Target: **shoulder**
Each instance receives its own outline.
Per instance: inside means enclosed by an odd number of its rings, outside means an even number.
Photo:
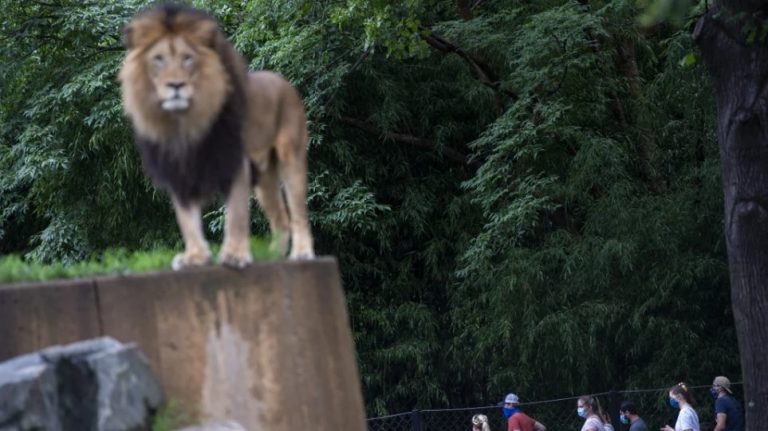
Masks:
[[[587,429],[593,428],[599,431],[605,430],[603,424],[601,420],[595,416],[592,416],[587,419],[585,425],[589,428]]]
[[[643,419],[640,418],[634,422],[630,427],[630,431],[648,431],[647,425],[646,424]]]
[[[689,427],[693,429],[698,429],[698,416],[694,409],[688,406],[680,411],[680,419],[682,424]]]
[[[516,418],[514,419],[518,421],[522,420],[529,419],[531,418],[523,412],[517,411],[513,416],[512,414],[511,418]]]

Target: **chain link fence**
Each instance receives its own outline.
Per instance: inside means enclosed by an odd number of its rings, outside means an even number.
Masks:
[[[483,406],[485,407],[430,410],[421,410],[368,419],[368,431],[471,431],[471,417],[476,414],[484,414],[488,417],[491,431],[507,431],[506,422],[499,406]],[[667,424],[674,427],[678,411],[669,406],[668,388],[616,391],[597,394],[591,394],[597,397],[604,411],[611,416],[611,421],[616,431],[626,431],[630,427],[618,423],[618,409],[622,401],[629,400],[634,402],[640,415],[646,422],[649,430],[656,430]],[[578,396],[559,399],[520,403],[521,410],[546,426],[548,431],[563,431],[580,430],[584,420],[576,415],[576,401]],[[690,387],[703,431],[711,431],[714,427],[714,401],[709,392],[710,385]],[[741,401],[741,383],[734,383],[731,387],[735,398]]]

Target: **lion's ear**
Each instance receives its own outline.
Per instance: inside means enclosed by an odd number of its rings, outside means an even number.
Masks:
[[[157,25],[155,21],[149,18],[139,18],[133,20],[123,28],[122,41],[125,47],[129,50],[148,46],[161,38],[165,32],[164,26]]]
[[[132,49],[135,45],[133,39],[134,27],[130,24],[129,24],[122,28],[122,43],[124,47],[128,50]]]
[[[216,22],[209,20],[204,20],[197,23],[192,29],[191,36],[195,41],[201,45],[211,48],[215,48],[219,35],[219,31]]]

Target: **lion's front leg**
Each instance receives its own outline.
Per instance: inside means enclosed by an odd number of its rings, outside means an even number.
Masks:
[[[250,166],[247,158],[244,158],[242,166],[234,180],[227,201],[227,206],[225,218],[225,226],[224,239],[219,258],[221,264],[237,268],[242,268],[250,264],[252,260],[250,249],[250,213],[249,209],[250,193]]]
[[[175,256],[172,263],[172,267],[175,271],[187,267],[204,265],[210,262],[211,255],[208,244],[204,237],[202,226],[201,209],[199,203],[189,203],[183,204],[174,198],[173,203],[178,224],[181,231],[185,247],[184,253]]]

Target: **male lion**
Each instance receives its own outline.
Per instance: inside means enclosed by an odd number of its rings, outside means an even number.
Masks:
[[[248,73],[245,62],[219,29],[214,19],[204,12],[182,5],[164,4],[140,12],[124,29],[124,42],[128,51],[119,74],[124,108],[132,123],[144,168],[156,185],[170,193],[186,250],[173,259],[173,269],[206,264],[210,259],[210,252],[202,230],[201,207],[218,194],[228,195],[224,240],[218,260],[227,266],[242,267],[251,262],[249,241],[250,221],[249,207],[251,178],[256,180],[255,193],[269,221],[272,233],[278,238],[280,251],[286,253],[289,237],[292,243],[290,258],[314,258],[312,238],[307,219],[306,201],[307,151],[308,134],[303,104],[296,90],[284,78],[269,72]],[[281,194],[281,181],[284,185],[287,210]]]

